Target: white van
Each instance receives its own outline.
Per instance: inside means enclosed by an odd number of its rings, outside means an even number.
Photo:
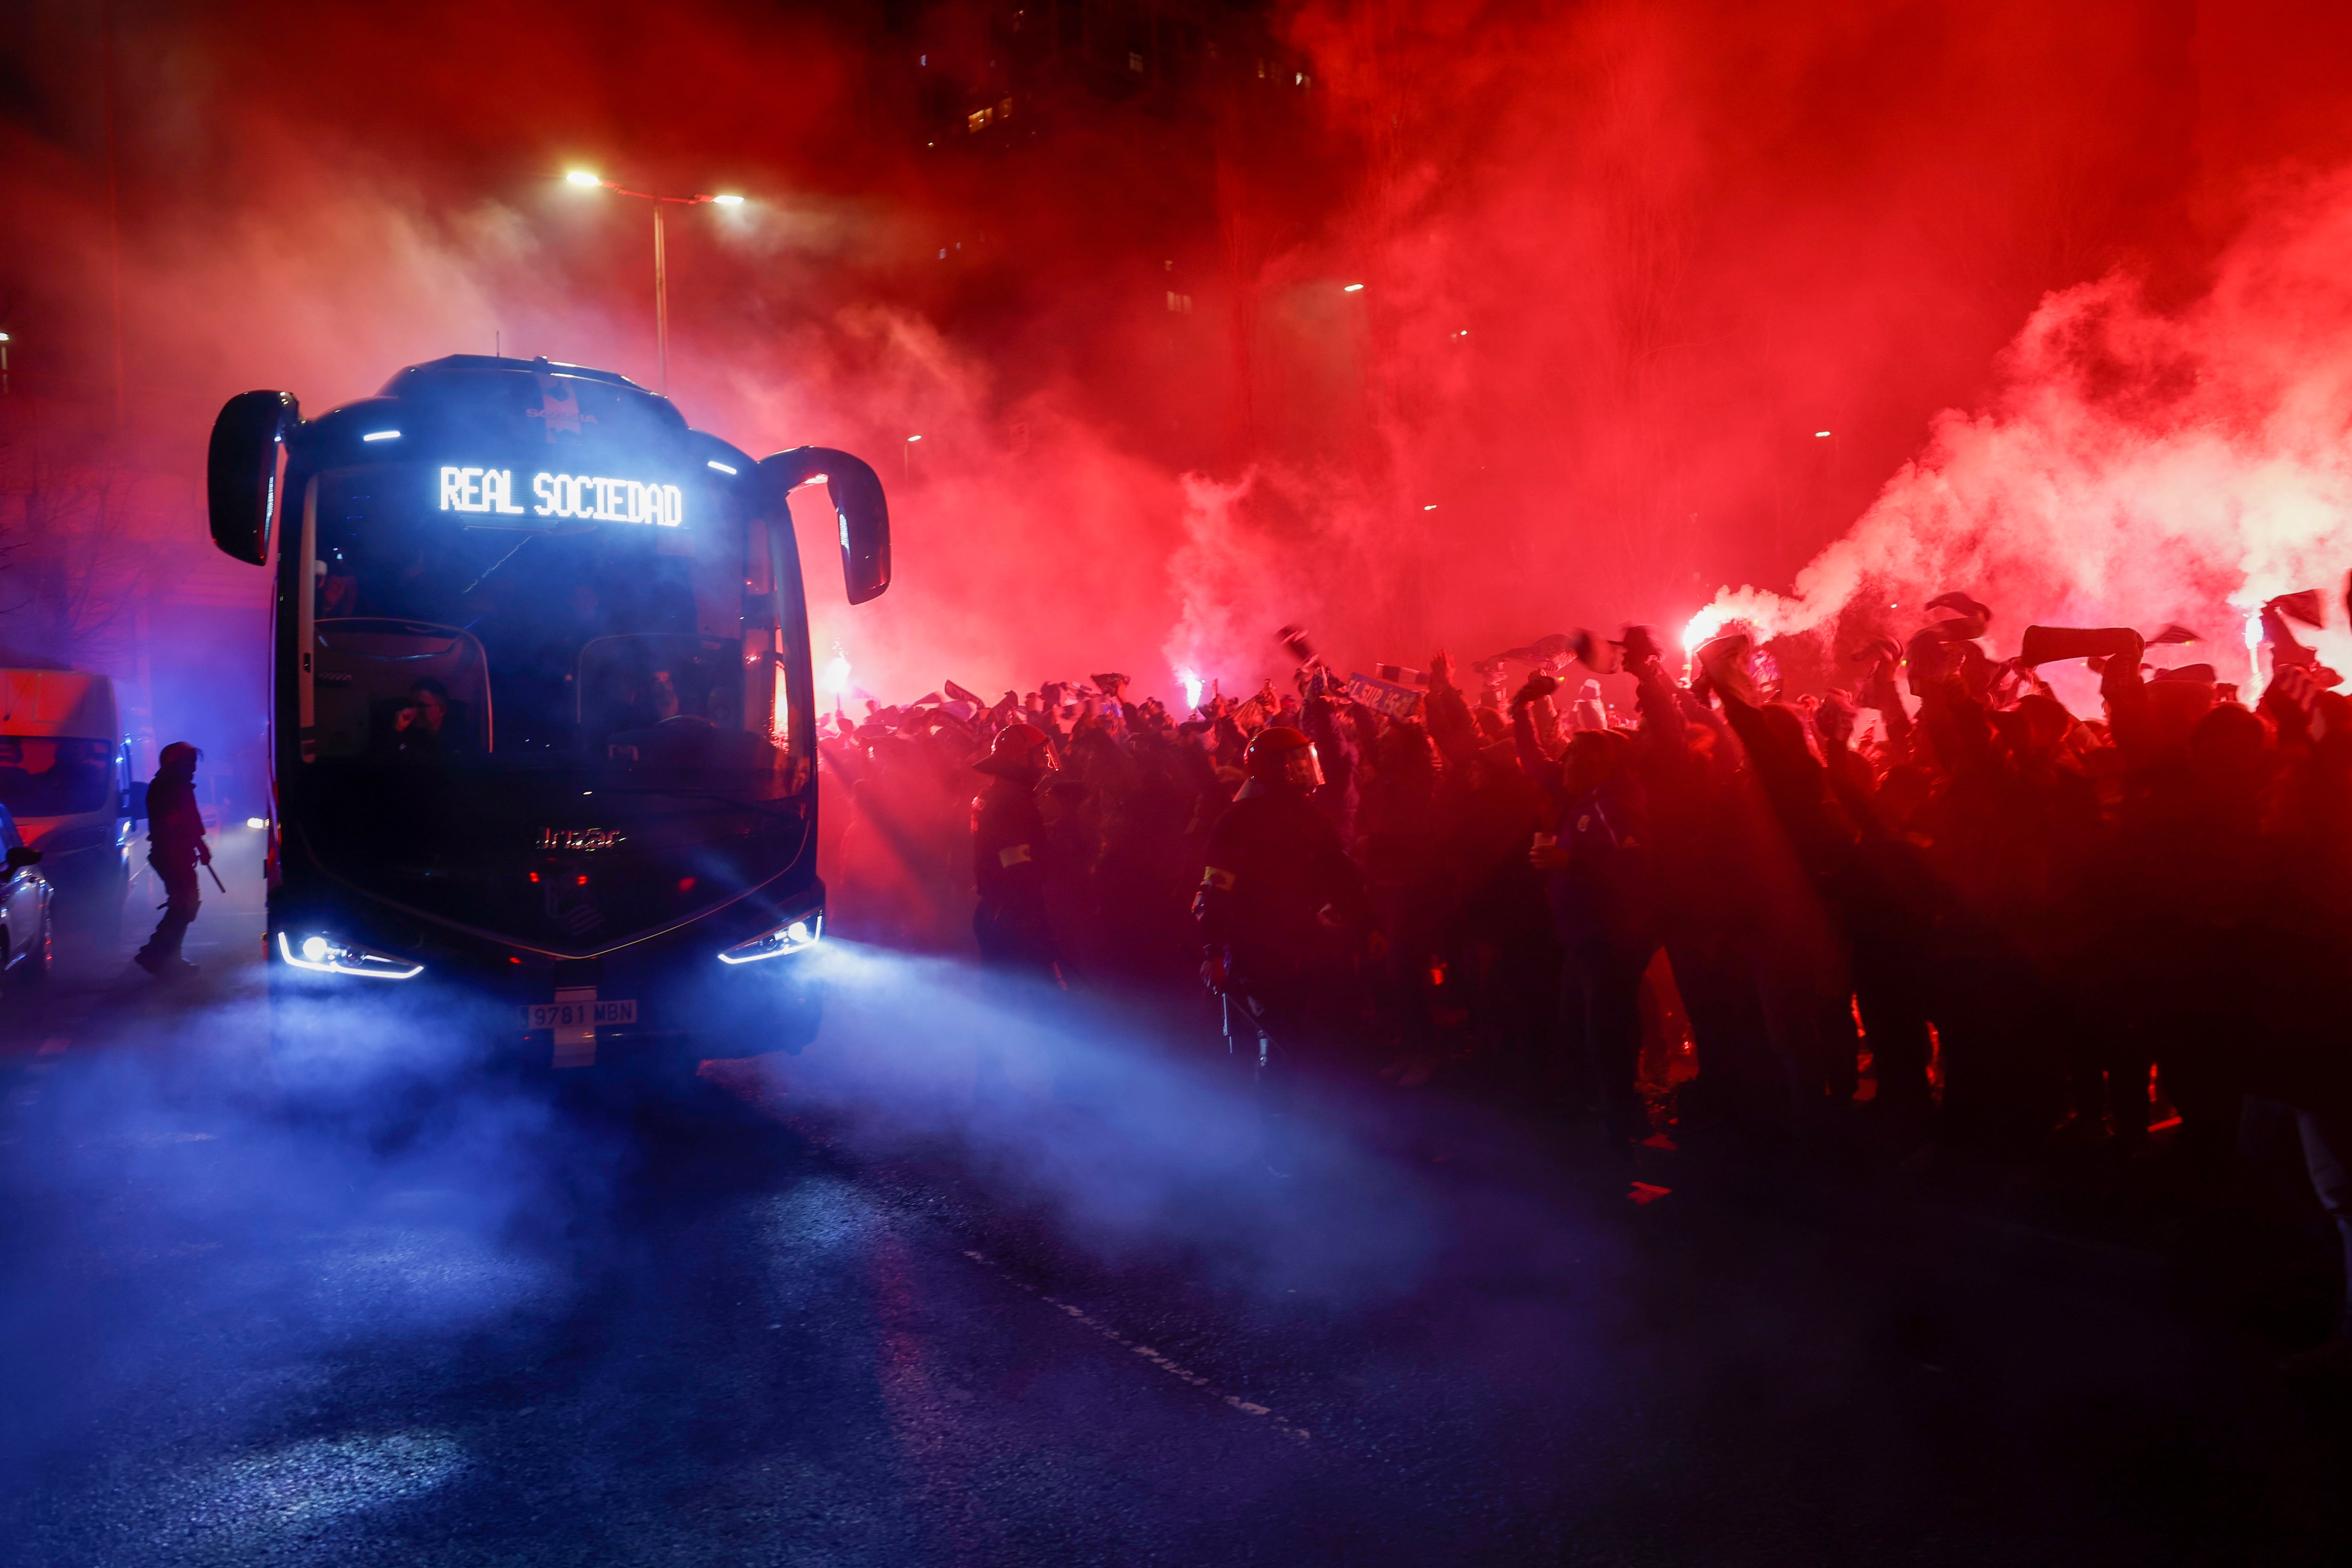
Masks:
[[[116,939],[129,881],[133,815],[130,753],[122,736],[112,682],[107,675],[62,668],[0,668],[0,796],[26,845],[41,852],[40,870],[57,890],[58,922],[110,942]]]

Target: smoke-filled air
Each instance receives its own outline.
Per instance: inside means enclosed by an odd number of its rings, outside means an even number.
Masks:
[[[818,658],[845,661],[845,688],[910,694],[949,678],[990,693],[1101,661],[1173,698],[1181,670],[1238,689],[1284,668],[1271,633],[1302,623],[1339,662],[1422,661],[1439,642],[1472,658],[1612,616],[1681,627],[1731,584],[1702,626],[1742,610],[1766,628],[1817,627],[1956,587],[1994,605],[1996,644],[2032,618],[2182,622],[2225,644],[2248,600],[2315,584],[2333,494],[2344,152],[2305,47],[2335,24],[2312,8],[1782,7],[1622,1],[1571,5],[1307,5],[1272,12],[1249,82],[1142,139],[1066,128],[1050,165],[1015,167],[1023,105],[952,142],[930,114],[996,68],[978,10],[805,18],[751,5],[678,7],[644,58],[596,22],[515,5],[118,7],[113,102],[97,100],[100,28],[84,6],[27,7],[16,52],[87,65],[17,79],[5,135],[16,385],[89,397],[12,451],[16,527],[57,506],[57,468],[110,462],[108,521],[207,577],[190,489],[205,418],[231,391],[285,385],[311,411],[369,391],[403,363],[494,347],[656,377],[644,209],[562,182],[574,166],[688,193],[738,185],[757,199],[671,215],[672,392],[691,421],[757,450],[816,440],[865,452],[890,486],[906,568],[894,596],[853,625],[832,596],[827,520],[803,514]],[[60,560],[58,543],[19,540],[6,638],[58,658],[117,649],[141,586]]]
[[[2262,672],[2234,643],[2267,600],[2336,582],[2344,571],[2352,488],[2352,296],[2341,264],[2352,244],[2352,183],[2339,174],[2276,192],[2258,220],[2221,256],[2209,293],[2170,310],[2151,302],[2143,279],[2124,271],[2050,294],[1999,362],[1999,384],[1980,408],[1938,414],[1924,451],[1895,474],[1855,525],[1797,574],[1792,593],[1727,591],[1688,624],[1690,643],[1736,619],[1769,637],[1847,625],[1895,625],[1906,601],[1923,621],[1925,601],[1958,584],[2001,609],[1994,641],[2011,652],[2024,624],[2187,626],[2222,644],[2222,668],[2256,684]],[[2322,597],[2331,624],[2314,637],[2323,650],[2347,648],[2333,594]]]
[[[2352,1564],[2352,0],[0,0],[0,1568],[1438,1565]]]

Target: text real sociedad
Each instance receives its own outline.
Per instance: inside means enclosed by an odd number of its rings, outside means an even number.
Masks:
[[[533,476],[532,491],[540,503],[529,510],[537,515],[673,527],[683,525],[683,498],[680,487],[605,477],[558,474],[541,471]],[[527,509],[514,503],[512,470],[445,466],[439,468],[439,510],[523,516]]]

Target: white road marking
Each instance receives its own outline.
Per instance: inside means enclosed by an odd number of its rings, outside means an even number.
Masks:
[[[1041,1291],[1036,1286],[1017,1278],[999,1263],[976,1250],[965,1249],[963,1256],[997,1274],[1002,1279],[1049,1304],[1108,1341],[1129,1350],[1178,1380],[1208,1393],[1239,1412],[1269,1421],[1275,1430],[1298,1442],[1311,1439],[1310,1432],[1277,1417],[1268,1407],[1243,1399],[1213,1385],[1210,1380],[1179,1364],[1149,1345],[1140,1344],[1120,1334],[1116,1329],[1081,1309]]]

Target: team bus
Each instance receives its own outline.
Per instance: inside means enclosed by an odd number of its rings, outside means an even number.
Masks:
[[[815,715],[803,591],[786,497],[822,479],[833,501],[850,602],[875,599],[891,577],[887,501],[872,468],[845,452],[805,447],[754,460],[618,374],[546,361],[454,354],[399,371],[379,393],[305,420],[289,394],[252,391],[229,399],[215,423],[207,464],[211,532],[226,554],[274,571],[271,820],[265,942],[274,1005],[320,994],[364,1001],[436,984],[470,993],[522,1058],[560,1068],[798,1049],[814,1035],[821,1005],[802,957],[823,938],[825,892],[816,874]]]

